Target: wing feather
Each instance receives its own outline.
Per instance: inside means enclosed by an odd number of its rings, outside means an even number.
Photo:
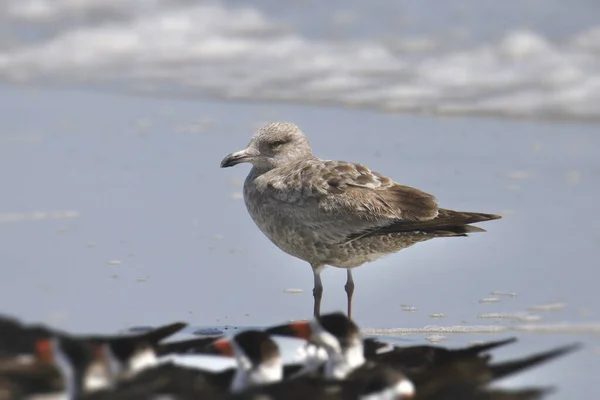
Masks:
[[[320,218],[347,216],[351,216],[358,221],[369,221],[387,224],[390,220],[407,221],[423,221],[437,217],[438,209],[435,197],[420,190],[399,184],[388,178],[360,164],[341,161],[328,161],[313,159],[286,166],[284,171],[279,168],[263,175],[256,180],[280,201],[302,205],[310,204],[315,206]]]

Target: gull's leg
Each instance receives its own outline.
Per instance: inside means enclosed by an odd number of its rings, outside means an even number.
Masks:
[[[347,279],[346,283],[344,287],[347,294],[347,310],[348,318],[352,319],[352,302],[354,290],[355,285],[354,284],[352,273],[352,270],[348,268],[347,271]]]
[[[323,287],[320,275],[325,266],[322,265],[311,265],[313,269],[314,283],[313,291],[314,301],[314,308],[313,315],[317,318],[320,314],[320,309],[323,291]]]

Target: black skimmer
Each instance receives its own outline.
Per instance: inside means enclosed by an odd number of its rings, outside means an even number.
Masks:
[[[108,335],[73,335],[57,330],[51,329],[41,325],[25,325],[15,319],[4,317],[0,317],[0,356],[33,354],[35,350],[35,344],[38,339],[47,338],[63,338],[67,343],[72,341],[85,342],[92,344],[102,345],[106,347],[106,354],[109,359],[112,373],[116,375],[124,373],[134,373],[146,367],[156,365],[156,350],[159,346],[160,341],[184,328],[188,324],[179,322],[169,324],[152,329],[147,332],[136,334]]]
[[[216,355],[235,358],[238,368],[229,368],[222,371],[210,371],[178,365],[172,362],[166,362],[155,367],[146,369],[132,378],[122,380],[114,388],[89,395],[84,400],[105,400],[134,399],[162,395],[174,396],[178,398],[219,398],[231,392],[236,393],[251,387],[280,381],[283,377],[283,370],[279,350],[274,342],[264,332],[254,331],[244,331],[230,339],[222,338],[197,338],[165,345],[159,352],[170,354],[174,353]],[[200,349],[200,344],[204,344],[204,348]]]
[[[206,347],[211,344],[216,340],[224,336],[220,335],[217,336],[212,336],[188,339],[164,343],[161,343],[156,349],[156,354],[159,356],[164,356],[172,354],[206,354]]]
[[[283,380],[283,364],[278,346],[270,337],[267,333],[261,331],[251,330],[238,333],[230,339],[224,338],[219,339],[213,342],[209,347],[219,354],[226,356],[234,357],[236,361],[237,367],[234,377],[231,383],[230,390],[233,392],[239,392],[253,386],[277,382]]]
[[[12,319],[0,319],[0,326],[8,327],[0,333],[0,399],[50,395],[54,398],[89,400],[144,400],[153,398],[194,399],[272,399],[385,400],[411,398],[425,400],[531,400],[543,398],[552,389],[532,388],[510,390],[489,388],[490,383],[572,352],[578,345],[566,346],[503,362],[491,362],[490,350],[514,342],[514,338],[453,350],[434,346],[388,347],[381,342],[371,339],[364,340],[357,325],[342,313],[332,313],[314,319],[272,327],[264,331],[243,331],[230,338],[221,337],[199,338],[163,344],[159,340],[181,328],[180,324],[167,325],[145,333],[131,335],[75,336],[37,325],[23,325]],[[301,364],[284,365],[277,345],[269,334],[299,337],[310,341],[309,355],[316,360],[309,368]],[[158,358],[156,354],[183,354],[182,358],[193,357],[197,354],[217,354],[235,358],[237,367],[218,371],[209,371],[180,365]]]
[[[185,367],[169,362],[145,369],[133,377],[121,379],[111,387],[103,390],[93,392],[81,397],[80,400],[143,400],[157,398],[194,399],[219,399],[227,395],[227,386],[230,382],[233,375],[233,370],[223,374],[217,372],[205,371],[195,368]]]
[[[448,363],[433,366],[424,371],[414,373],[406,372],[411,377],[422,392],[426,390],[437,391],[437,388],[458,382],[465,384],[469,383],[477,387],[481,387],[505,377],[513,375],[520,372],[542,364],[572,352],[580,348],[579,344],[573,344],[529,355],[521,358],[495,363],[491,363],[489,359],[483,358],[467,358],[458,360]]]
[[[220,338],[208,347],[223,355],[235,357],[237,362],[237,371],[231,385],[232,399],[256,399],[260,398],[277,399],[335,399],[344,400],[361,399],[368,400],[406,399],[414,396],[414,386],[403,374],[390,368],[372,363],[348,374],[345,380],[335,380],[314,376],[303,376],[283,380],[285,373],[277,345],[269,335],[261,331],[244,331],[230,339]]]
[[[440,365],[461,360],[473,358],[482,358],[489,360],[489,351],[516,342],[516,338],[511,338],[474,345],[465,348],[449,349],[443,347],[426,345],[405,347],[389,345],[372,338],[364,339],[365,357],[370,360],[384,363],[406,371],[417,373],[434,365]]]
[[[304,339],[326,350],[327,356],[322,373],[325,377],[343,379],[369,361],[391,367],[406,374],[415,385],[418,398],[436,395],[457,387],[464,391],[469,388],[478,393],[484,393],[483,388],[488,384],[503,377],[511,375],[569,353],[577,349],[580,345],[570,345],[531,355],[520,359],[493,364],[490,363],[490,357],[484,353],[489,350],[515,341],[511,339],[470,347],[466,349],[451,350],[429,346],[417,346],[415,351],[407,351],[401,347],[380,354],[369,351],[366,357],[359,327],[342,313],[332,313],[315,318],[310,321],[301,321],[268,328],[266,332],[276,335],[290,336]]]
[[[71,339],[56,337],[36,339],[35,346],[34,362],[25,362],[21,369],[1,370],[0,376],[7,377],[9,382],[13,383],[13,388],[18,387],[18,392],[27,397],[52,395],[52,398],[76,399],[85,393],[109,387],[112,383],[108,368],[101,354],[102,347],[90,343]]]
[[[82,393],[104,388],[108,386],[108,381],[113,381],[125,375],[132,375],[157,363],[154,351],[160,341],[185,327],[186,323],[173,323],[140,334],[118,335],[100,335],[76,336],[40,325],[32,325],[24,324],[13,318],[0,317],[0,374],[11,377],[11,380],[0,381],[0,389],[3,385],[14,387],[28,387],[27,391],[40,392],[55,392],[66,389],[68,393]]]
[[[414,385],[407,379],[405,375],[393,369],[372,365],[371,368],[362,370],[360,375],[354,376],[352,374],[343,380],[330,380],[312,376],[307,376],[286,380],[278,383],[250,388],[242,392],[231,395],[228,399],[235,400],[308,400],[400,400],[413,398],[415,394]]]

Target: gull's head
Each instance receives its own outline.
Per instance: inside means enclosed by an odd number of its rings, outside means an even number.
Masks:
[[[250,163],[255,167],[259,169],[268,170],[279,167],[312,155],[310,144],[301,130],[294,124],[287,122],[274,122],[261,127],[254,135],[246,148],[240,151],[228,155],[221,161],[221,168],[230,167],[245,162]]]

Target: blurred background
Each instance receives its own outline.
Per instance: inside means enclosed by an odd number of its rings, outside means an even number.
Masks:
[[[457,0],[441,3],[435,0],[413,1],[380,0],[368,1],[271,1],[113,0],[5,0],[1,9],[0,74],[4,81],[111,85],[118,90],[156,95],[207,96],[252,100],[279,100],[351,106],[398,112],[482,114],[561,119],[597,119],[599,99],[600,4],[593,0],[577,0],[568,3],[556,0]]]
[[[355,317],[360,325],[391,340],[443,342],[450,347],[517,334],[520,344],[502,351],[508,357],[575,341],[586,343],[584,351],[520,378],[517,383],[559,384],[558,398],[592,397],[600,350],[597,205],[600,201],[600,135],[600,2],[593,0],[490,0],[202,1],[180,0],[2,0],[0,8],[0,312],[78,332],[113,331],[136,325],[152,325],[180,319],[191,322],[193,328],[261,325],[310,316],[312,309],[312,275],[308,265],[277,250],[252,223],[241,198],[241,188],[248,169],[244,166],[221,171],[218,164],[226,154],[244,147],[255,129],[268,121],[289,120],[303,128],[319,157],[360,162],[399,181],[437,195],[442,207],[503,214],[504,219],[484,224],[488,232],[465,239],[441,239],[423,243],[356,270]],[[344,270],[325,271],[323,311],[345,309]]]

